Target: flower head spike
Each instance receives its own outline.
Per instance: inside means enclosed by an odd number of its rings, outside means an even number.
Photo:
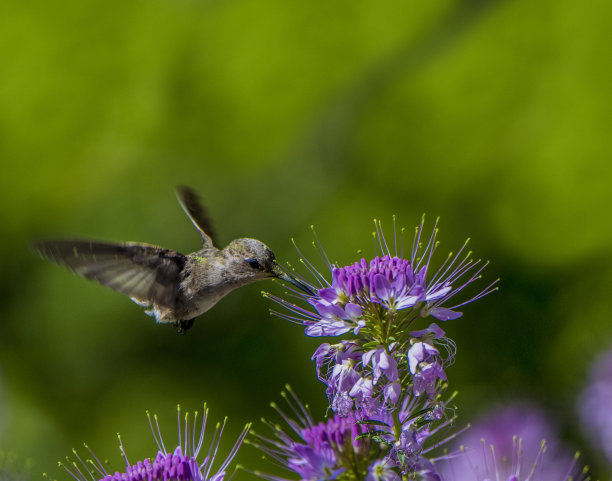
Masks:
[[[288,310],[288,314],[275,313],[286,319],[303,326],[308,336],[348,336],[336,344],[323,343],[313,355],[319,379],[325,383],[330,406],[335,413],[345,415],[355,408],[370,417],[380,410],[392,410],[401,404],[406,396],[423,394],[433,402],[443,391],[446,378],[445,367],[452,363],[455,351],[454,341],[444,337],[444,332],[435,323],[424,329],[413,331],[412,324],[424,317],[431,316],[443,321],[458,318],[461,314],[457,308],[482,297],[496,289],[496,281],[467,300],[449,306],[449,300],[477,280],[486,265],[472,259],[464,244],[456,255],[451,254],[436,268],[433,261],[437,244],[437,221],[429,238],[424,235],[423,220],[417,228],[411,250],[405,258],[402,244],[394,230],[392,248],[387,244],[380,222],[375,221],[376,236],[379,240],[380,254],[369,260],[363,259],[343,267],[330,263],[322,248],[321,253],[331,275],[322,275],[303,255],[301,260],[316,280],[309,285],[310,295],[290,288],[292,297],[305,302],[305,307],[279,297],[267,295]],[[303,276],[299,282],[309,283]]]
[[[67,459],[70,463],[63,468],[78,481],[224,481],[227,470],[236,455],[250,428],[250,424],[247,424],[227,456],[219,465],[213,468],[219,448],[220,441],[227,419],[221,424],[217,424],[215,431],[206,451],[204,459],[199,459],[205,440],[205,434],[208,412],[204,405],[201,425],[198,434],[197,423],[198,413],[194,412],[193,421],[187,412],[185,415],[183,432],[181,432],[181,415],[180,406],[177,410],[178,416],[179,444],[169,452],[164,444],[156,415],[151,416],[147,413],[153,436],[158,447],[156,457],[131,464],[128,460],[123,444],[119,438],[121,452],[126,464],[124,472],[109,473],[91,450],[85,446],[92,458],[84,460],[73,450],[76,460]]]

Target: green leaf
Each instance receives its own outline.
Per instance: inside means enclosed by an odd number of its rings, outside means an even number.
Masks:
[[[381,421],[375,420],[360,420],[355,423],[358,424],[371,425],[382,426],[386,427],[391,428],[391,426]]]
[[[388,431],[382,430],[375,430],[377,431],[372,431],[358,435],[355,439],[373,438],[376,437],[383,435],[392,435],[392,433]]]

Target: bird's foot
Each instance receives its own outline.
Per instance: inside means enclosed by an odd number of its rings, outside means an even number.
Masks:
[[[176,322],[175,325],[177,329],[177,333],[181,334],[185,334],[187,330],[188,330],[192,327],[195,320],[195,318],[187,320],[181,320]]]

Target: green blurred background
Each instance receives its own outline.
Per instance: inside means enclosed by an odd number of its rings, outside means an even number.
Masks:
[[[0,5],[0,233],[4,253],[0,281],[0,448],[35,460],[32,478],[47,470],[53,478],[66,479],[55,462],[86,441],[99,455],[120,463],[115,434],[121,432],[130,459],[153,454],[153,446],[144,410],[159,412],[166,438],[174,438],[175,404],[194,410],[207,400],[214,419],[231,416],[227,446],[245,422],[272,414],[268,404],[288,381],[321,418],[326,402],[309,358],[318,341],[306,338],[300,328],[268,315],[269,302],[260,296],[261,289],[283,292],[278,285],[260,283],[230,294],[182,337],[166,326],[158,326],[128,299],[34,257],[27,248],[30,240],[51,235],[142,241],[189,252],[198,248],[199,238],[175,201],[174,186],[185,182],[202,193],[223,244],[239,236],[255,236],[270,245],[281,260],[297,260],[291,237],[311,255],[312,223],[331,258],[343,264],[372,253],[372,218],[382,218],[389,229],[392,214],[411,229],[426,211],[430,220],[441,215],[441,258],[470,235],[475,255],[492,261],[485,278],[501,277],[500,291],[464,309],[464,318],[442,325],[459,346],[456,364],[448,371],[452,387],[459,389],[460,418],[466,423],[491,404],[525,397],[541,404],[557,419],[569,444],[582,450],[597,479],[610,474],[597,452],[589,448],[575,419],[576,398],[595,355],[612,346],[612,226],[609,211],[612,198],[612,82],[609,39],[612,9],[609,2],[454,0],[291,2],[271,0],[30,1],[4,0]],[[264,467],[254,449],[245,446],[238,459],[250,467]],[[255,479],[241,472],[236,479]]]

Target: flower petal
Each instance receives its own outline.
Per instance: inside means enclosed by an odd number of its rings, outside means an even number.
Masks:
[[[462,316],[462,312],[453,311],[449,309],[440,307],[437,307],[429,309],[429,314],[441,321],[453,320],[458,318]]]
[[[430,289],[429,288],[429,293],[426,295],[425,300],[430,301],[439,299],[445,296],[452,288],[451,286],[442,287],[438,286],[434,286],[434,288]]]
[[[350,303],[348,303],[345,307],[346,314],[347,314],[349,318],[355,320],[360,317],[362,316],[362,311],[361,307],[356,304]]]
[[[345,314],[344,310],[338,305],[328,305],[321,303],[312,303],[319,314],[323,319],[327,319],[344,318]]]
[[[354,327],[349,323],[338,320],[338,321],[326,319],[320,320],[322,321],[314,322],[305,328],[305,334],[311,337],[330,336],[336,336],[341,335],[351,330]]]
[[[337,301],[339,297],[337,292],[335,288],[322,288],[324,289],[319,289],[317,293],[320,298],[330,303],[333,303]]]
[[[376,274],[373,279],[373,288],[374,292],[379,299],[386,301],[390,299],[391,295],[391,286],[388,280],[384,276],[380,274]]]

